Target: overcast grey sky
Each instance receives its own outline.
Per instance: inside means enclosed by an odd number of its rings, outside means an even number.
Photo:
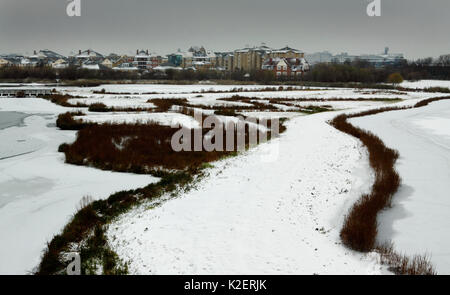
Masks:
[[[221,51],[230,50],[248,45],[258,45],[263,42],[272,47],[281,47],[289,45],[309,53],[326,50],[336,53],[347,51],[352,54],[381,52],[385,46],[389,46],[392,52],[402,52],[409,58],[435,56],[450,52],[450,0],[381,0],[382,16],[371,18],[366,15],[366,7],[371,0],[149,0],[82,0],[81,16],[69,18],[66,13],[67,0],[0,0],[0,53],[30,53],[34,50],[46,48],[65,54],[73,50],[92,48],[102,53],[132,53],[138,48],[169,54],[179,48],[185,49],[192,45],[202,45],[210,49]]]

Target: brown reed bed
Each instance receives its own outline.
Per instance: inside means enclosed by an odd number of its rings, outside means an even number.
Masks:
[[[154,108],[133,107],[114,107],[116,106],[109,107],[104,104],[100,102],[97,103],[89,104],[88,111],[93,112],[155,112]]]
[[[52,93],[51,95],[47,95],[42,97],[44,99],[51,101],[51,102],[64,107],[87,107],[89,106],[78,101],[76,104],[70,103],[68,101],[69,99],[80,98],[80,97],[73,96],[68,94]]]
[[[265,122],[241,118],[238,123],[225,123],[218,117],[214,117],[215,121],[210,128],[192,129],[182,128],[187,136],[191,141],[189,145],[183,145],[185,150],[179,151],[173,150],[171,141],[178,129],[150,122],[146,124],[111,124],[86,123],[81,119],[75,119],[74,116],[83,116],[83,112],[69,113],[59,115],[56,126],[65,130],[80,130],[74,143],[61,145],[59,150],[65,153],[67,163],[78,165],[87,165],[106,170],[137,173],[158,173],[158,170],[182,170],[198,167],[205,163],[215,161],[224,156],[230,155],[243,148],[248,148],[250,141],[250,131],[257,133],[257,144],[272,137],[271,121]],[[211,142],[222,142],[221,148],[213,151],[199,150],[194,147],[194,140],[196,133],[201,143],[205,141],[207,136],[215,135]],[[196,111],[187,107],[182,107],[178,112],[192,117],[197,120]],[[284,120],[280,120],[279,133],[285,132]],[[199,126],[204,126],[205,116],[200,116]],[[244,146],[238,146],[238,137],[244,140]],[[259,123],[268,129],[256,130]],[[223,133],[212,132],[218,128],[222,128]],[[238,125],[244,129],[238,132]],[[227,132],[232,132],[231,138]]]
[[[75,111],[77,112],[70,112],[64,113],[59,115],[56,121],[56,126],[62,130],[79,130],[88,126],[93,125],[95,124],[93,123],[87,123],[80,119],[76,119],[73,117],[78,116],[82,116],[86,115],[84,113],[80,111]]]
[[[190,167],[197,167],[206,162],[212,162],[228,154],[227,152],[185,151],[175,152],[171,146],[171,140],[177,130],[167,126],[163,126],[153,123],[147,124],[108,124],[94,125],[83,128],[78,132],[76,141],[69,145],[63,145],[60,150],[65,153],[67,163],[71,164],[92,166],[104,170],[109,170],[121,172],[129,172],[141,174],[150,173],[156,171],[160,168],[171,170],[184,170]],[[189,130],[193,138],[193,130]],[[207,130],[204,130],[202,136],[206,134]]]
[[[122,95],[148,95],[171,94],[205,94],[224,93],[247,92],[265,92],[288,91],[300,91],[298,90],[307,91],[318,91],[315,89],[299,89],[298,87],[288,86],[279,86],[277,87],[266,87],[251,89],[240,87],[235,87],[231,89],[225,90],[203,89],[199,91],[185,92],[176,92],[171,93],[163,92],[121,92],[109,92],[104,89],[97,91],[93,91],[94,94]]]
[[[343,132],[351,135],[357,138],[368,148],[370,164],[375,173],[375,181],[370,194],[364,195],[352,208],[344,221],[344,225],[341,231],[341,239],[345,245],[355,250],[365,252],[371,251],[375,246],[377,231],[377,214],[384,208],[390,206],[392,197],[398,190],[400,183],[400,178],[394,167],[395,163],[399,156],[397,151],[387,148],[379,137],[369,132],[356,127],[349,123],[347,119],[357,117],[372,115],[383,112],[395,110],[399,110],[399,108],[383,108],[350,115],[343,114],[333,119],[331,123],[334,127]]]

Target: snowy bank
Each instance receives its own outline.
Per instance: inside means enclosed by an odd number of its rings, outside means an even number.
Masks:
[[[450,227],[450,222],[448,215],[450,204],[449,194],[450,188],[450,101],[439,101],[422,108],[382,113],[377,115],[352,119],[352,124],[371,131],[380,137],[388,147],[398,150],[400,154],[396,167],[402,179],[402,184],[399,191],[393,198],[393,207],[379,214],[379,237],[381,241],[392,240],[398,251],[411,255],[429,252],[432,256],[432,262],[439,274],[450,274],[450,257],[448,250],[450,243],[447,232]]]

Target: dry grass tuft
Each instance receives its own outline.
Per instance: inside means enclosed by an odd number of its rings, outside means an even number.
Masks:
[[[411,258],[405,255],[402,255],[395,252],[393,244],[386,244],[375,248],[380,255],[381,263],[390,266],[390,270],[396,274],[401,275],[435,275],[437,274],[432,264],[428,255],[416,255]]]
[[[73,104],[68,102],[69,99],[77,98],[79,97],[72,96],[68,94],[53,93],[53,94],[45,96],[43,96],[43,98],[48,100],[51,101],[51,102],[64,107],[88,107],[88,105],[78,102],[77,104]]]

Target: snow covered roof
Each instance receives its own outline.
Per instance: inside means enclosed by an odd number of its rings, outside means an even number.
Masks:
[[[192,52],[187,51],[189,52],[181,52],[182,57],[186,58],[193,57],[194,55],[194,53]]]
[[[288,46],[285,47],[277,50],[275,50],[272,52],[279,53],[285,53],[290,52],[301,53],[301,51],[296,49],[294,49]]]
[[[40,58],[47,58],[56,60],[61,59],[66,59],[66,57],[53,51],[46,49],[42,49],[44,50],[40,50],[37,55]]]
[[[192,64],[195,65],[200,66],[204,65],[208,65],[212,63],[205,61],[194,61]]]
[[[153,68],[153,70],[160,71],[165,71],[169,69],[178,70],[182,70],[182,68],[175,65],[171,63],[164,63],[158,66]]]
[[[138,58],[148,58],[151,56],[148,53],[148,51],[140,50],[136,55],[135,57]]]
[[[266,46],[257,46],[259,47],[255,47],[249,48],[249,47],[236,50],[233,52],[240,53],[247,53],[251,51],[257,52],[261,54],[268,53],[272,51],[272,49]]]
[[[97,64],[83,64],[82,67],[84,69],[95,70],[99,70],[100,68],[101,67]]]
[[[250,51],[252,49],[248,48],[242,48],[244,49],[239,49],[234,52],[238,53],[246,53]]]
[[[215,53],[211,51],[207,51],[206,56],[209,58],[215,58],[216,56],[216,54]]]
[[[91,49],[87,49],[76,55],[74,56],[77,58],[86,58],[95,57],[99,57],[103,58],[104,56],[101,54]]]
[[[33,61],[29,60],[31,59],[26,58],[22,58],[20,62],[20,64],[25,65],[37,64],[35,63],[37,62]]]
[[[68,62],[64,59],[60,59],[56,60],[53,64],[57,64],[66,63]]]
[[[129,71],[137,71],[138,69],[137,67],[123,66],[122,65],[118,67],[114,67],[113,70]]]

